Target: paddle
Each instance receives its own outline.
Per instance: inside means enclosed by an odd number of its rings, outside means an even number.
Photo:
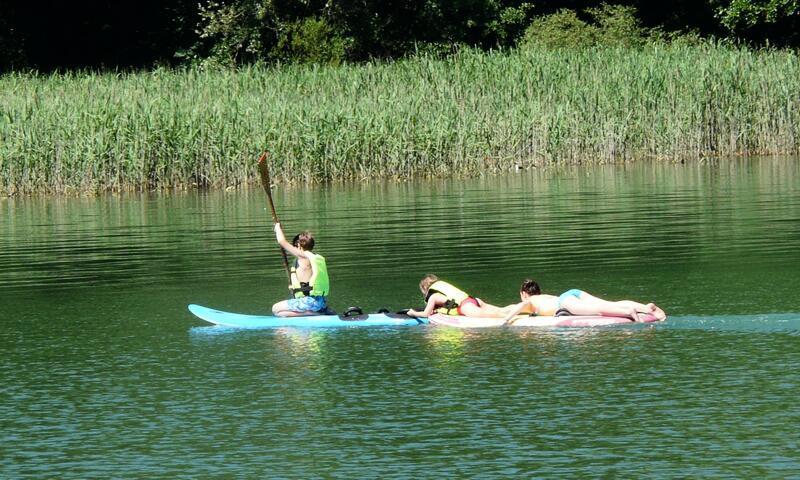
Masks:
[[[276,224],[280,223],[275,208],[271,193],[271,183],[266,160],[268,153],[264,152],[259,158],[258,163],[262,184],[267,196],[272,215],[273,221]],[[285,250],[281,246],[280,249],[285,269],[290,282],[291,284],[291,275],[288,258]],[[290,285],[289,289],[292,290]]]

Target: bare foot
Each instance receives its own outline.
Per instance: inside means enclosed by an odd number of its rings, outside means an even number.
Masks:
[[[662,321],[666,319],[666,315],[664,311],[655,305],[653,304],[648,304],[653,306],[652,311],[642,312],[637,310],[637,318],[633,321],[642,322],[654,321]]]

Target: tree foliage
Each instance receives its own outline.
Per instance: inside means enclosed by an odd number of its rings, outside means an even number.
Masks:
[[[642,46],[650,32],[642,26],[636,15],[636,8],[629,6],[603,4],[598,7],[579,12],[565,9],[535,19],[525,33],[522,45],[536,45],[551,48],[583,48],[599,45],[634,47]]]
[[[42,2],[38,0],[5,0],[0,3],[0,70],[33,68],[45,71],[76,68],[109,69],[151,68],[160,65],[176,65],[187,62],[230,66],[261,62],[295,62],[336,63],[377,58],[396,58],[421,52],[451,52],[464,45],[485,49],[514,47],[521,40],[560,47],[589,44],[636,45],[656,28],[667,37],[688,32],[700,36],[728,37],[755,45],[800,46],[800,0],[674,0],[666,3],[641,0],[610,0],[608,5],[596,0],[297,0],[99,0],[95,2]]]
[[[325,19],[314,17],[310,17],[287,23],[280,29],[275,47],[270,51],[270,57],[284,62],[303,63],[331,64],[337,65],[345,61],[352,45],[352,40],[339,35],[334,28],[329,25]]]
[[[200,28],[198,32],[200,40],[195,46],[192,56],[195,60],[206,58],[213,62],[228,66],[260,60],[269,44],[269,31],[276,28],[270,21],[274,16],[270,10],[270,3],[259,0],[245,0],[228,3],[210,1],[199,4]]]
[[[797,45],[800,38],[800,0],[727,0],[729,1],[715,1],[715,12],[721,24],[736,36],[751,40],[766,39],[778,45]]]

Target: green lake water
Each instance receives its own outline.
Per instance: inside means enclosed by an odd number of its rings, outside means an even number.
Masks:
[[[640,164],[523,171],[498,177],[277,188],[273,197],[288,235],[309,228],[317,237],[317,251],[328,258],[332,284],[331,305],[339,311],[356,304],[369,311],[422,306],[417,281],[432,272],[493,304],[515,303],[520,282],[530,276],[551,294],[577,287],[603,297],[657,302],[670,316],[665,324],[587,329],[514,328],[462,330],[426,326],[406,327],[230,331],[204,325],[185,309],[189,302],[241,313],[265,313],[286,294],[286,282],[263,191],[107,196],[96,198],[2,198],[0,208],[0,478],[532,478],[797,478],[800,474],[800,172],[799,158],[769,158],[684,165]]]

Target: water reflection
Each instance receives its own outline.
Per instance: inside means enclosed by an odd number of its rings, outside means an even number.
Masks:
[[[262,191],[64,199],[0,199],[0,345],[4,346],[0,377],[6,401],[0,402],[0,441],[9,453],[0,457],[0,478],[190,477],[369,478],[488,477],[790,477],[798,471],[796,432],[800,318],[800,308],[800,186],[797,158],[682,165],[644,164],[530,171],[504,177],[320,186],[276,191],[276,202],[288,231],[307,227],[318,233],[320,251],[330,259],[334,307],[399,308],[419,305],[418,280],[431,271],[496,304],[516,302],[520,279],[534,275],[549,292],[578,287],[611,298],[653,298],[671,314],[666,324],[588,329],[506,328],[468,331],[433,327],[243,330],[206,327],[185,310],[193,302],[230,311],[260,313],[285,294],[285,276],[271,237]]]
[[[333,284],[332,304],[340,310],[355,304],[372,311],[383,306],[395,310],[419,304],[416,285],[421,275],[433,271],[494,304],[515,302],[520,279],[533,276],[550,292],[577,287],[611,298],[647,298],[665,306],[671,315],[756,313],[800,310],[800,297],[795,295],[800,251],[800,187],[797,158],[774,158],[685,165],[639,163],[632,165],[556,168],[495,177],[390,183],[374,182],[277,189],[275,201],[288,232],[308,228],[318,235],[318,250],[328,257]],[[285,295],[285,275],[277,256],[262,191],[116,196],[96,198],[3,198],[0,206],[0,296],[16,291],[92,288],[138,288],[152,284],[181,287],[190,283],[203,282],[193,301],[228,310],[262,312]]]

